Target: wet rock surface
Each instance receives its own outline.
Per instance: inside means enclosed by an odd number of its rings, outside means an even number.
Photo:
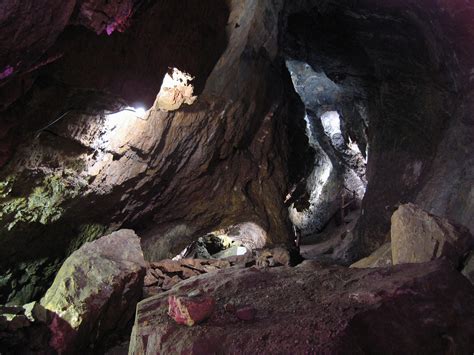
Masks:
[[[460,265],[462,259],[467,252],[474,247],[474,237],[467,228],[451,223],[449,220],[432,215],[413,204],[406,204],[399,207],[392,216],[391,239],[393,264],[424,262],[444,257],[451,261],[456,267]]]
[[[59,353],[81,353],[106,341],[108,337],[117,337],[125,330],[133,318],[135,306],[142,296],[143,279],[145,275],[145,263],[140,245],[139,239],[132,230],[120,230],[91,243],[87,243],[71,255],[62,266],[58,273],[52,286],[41,300],[41,304],[48,312],[48,326],[51,333],[50,347]]]
[[[474,348],[474,287],[446,262],[438,261],[422,264],[403,265],[381,269],[349,269],[337,267],[322,268],[317,262],[306,261],[296,268],[281,267],[265,269],[229,269],[201,276],[181,283],[169,291],[140,302],[137,308],[137,315],[130,345],[130,354],[157,353],[257,353],[261,352],[284,353],[371,353],[468,353]],[[168,297],[179,297],[187,295],[194,290],[211,295],[217,301],[215,310],[207,321],[192,327],[180,326],[168,317]],[[250,306],[254,311],[245,310],[245,320],[239,319],[235,312]]]

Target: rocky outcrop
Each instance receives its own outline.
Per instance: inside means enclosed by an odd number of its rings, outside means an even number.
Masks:
[[[195,354],[202,353],[367,353],[469,353],[474,348],[474,287],[446,262],[440,261],[424,264],[411,264],[382,269],[350,269],[337,267],[323,268],[317,263],[307,261],[295,268],[284,267],[261,269],[226,269],[214,274],[203,275],[183,282],[168,292],[145,300],[139,303],[129,351],[130,354],[183,353]],[[200,324],[189,327],[179,326],[167,314],[169,297],[186,297],[195,290],[204,295],[212,296],[216,301],[215,310],[207,320]],[[244,310],[241,317],[236,316],[239,309]]]
[[[400,206],[395,212],[392,217],[391,236],[393,264],[412,263],[420,263],[444,257],[448,259],[457,267],[460,263],[465,253],[474,247],[474,238],[467,228],[453,224],[446,219],[435,216],[430,214],[413,204],[406,204]]]
[[[369,256],[358,261],[350,266],[352,268],[366,268],[383,267],[392,266],[392,253],[391,244],[390,242],[383,245]]]
[[[322,77],[326,76],[339,91],[339,106],[334,108],[341,115],[341,124],[353,142],[358,144],[363,154],[368,146],[367,176],[368,184],[362,207],[363,213],[353,234],[360,243],[354,259],[368,255],[382,245],[389,230],[391,216],[400,203],[415,202],[431,213],[448,218],[471,229],[474,223],[471,217],[474,211],[472,186],[474,147],[470,137],[474,136],[471,70],[473,66],[472,46],[465,44],[467,38],[472,38],[473,13],[466,2],[456,1],[442,6],[436,1],[392,1],[381,3],[370,0],[355,2],[344,0],[332,3],[308,0],[286,1],[285,28],[281,43],[282,49],[287,57],[307,64]]]
[[[67,255],[84,243],[123,226],[135,228],[146,241],[143,245],[152,260],[174,257],[187,245],[213,230],[247,222],[263,239],[258,244],[291,243],[288,215],[283,202],[288,183],[289,152],[287,126],[293,118],[287,102],[294,93],[278,55],[277,39],[279,15],[283,1],[257,3],[245,0],[227,2],[187,0],[179,3],[173,2],[150,4],[123,34],[97,36],[94,32],[75,27],[68,28],[60,37],[51,51],[67,50],[62,58],[42,71],[43,80],[36,83],[22,103],[13,104],[5,113],[5,119],[16,124],[9,134],[16,137],[15,154],[9,156],[0,173],[0,275],[0,302],[21,304],[40,297],[50,284],[53,275]],[[131,111],[120,111],[126,105],[152,106],[169,65],[193,76],[195,102],[176,111],[167,112],[151,109],[144,118]]]
[[[141,249],[139,239],[132,230],[120,230],[91,243],[87,243],[72,254],[61,267],[51,287],[42,299],[41,304],[49,313],[49,327],[51,334],[50,346],[59,353],[80,353],[85,349],[93,348],[104,341],[109,337],[119,335],[127,326],[132,319],[135,307],[142,294],[143,279],[145,275],[145,263]]]

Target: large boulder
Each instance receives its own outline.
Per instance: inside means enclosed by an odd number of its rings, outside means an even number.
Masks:
[[[391,220],[391,230],[392,256],[394,265],[405,263],[420,263],[444,257],[448,258],[454,265],[458,266],[463,256],[474,244],[474,239],[467,228],[452,223],[446,219],[435,216],[423,210],[412,203],[408,203],[400,206],[393,214]]]
[[[339,354],[348,353],[355,354],[378,353],[382,354],[449,353],[470,354],[474,348],[474,287],[446,261],[438,260],[424,264],[409,264],[379,269],[351,269],[337,266],[323,267],[315,261],[306,261],[296,267],[226,269],[183,281],[169,291],[142,301],[138,304],[136,318],[128,354],[247,354],[254,353],[297,354],[310,353]],[[213,297],[216,302],[214,310],[207,320],[191,327],[177,324],[168,314],[169,297],[185,297],[196,292]]]
[[[135,307],[141,296],[146,266],[140,244],[139,237],[131,230],[120,230],[90,243],[84,245],[76,251],[64,262],[55,279],[53,284],[41,301],[41,305],[48,310],[51,335],[50,345],[59,353],[80,353],[85,348],[93,348],[105,340],[112,334],[117,334],[124,330],[133,318]]]

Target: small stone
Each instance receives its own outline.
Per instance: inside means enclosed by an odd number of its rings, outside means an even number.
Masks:
[[[194,290],[190,292],[189,292],[187,296],[191,298],[193,297],[197,297],[197,296],[201,295],[201,291],[199,290]]]
[[[158,279],[153,275],[149,273],[147,273],[144,279],[144,286],[147,287],[153,286],[158,284],[159,283],[159,279]]]
[[[255,319],[256,313],[256,309],[250,306],[246,306],[238,309],[237,309],[235,313],[238,319],[239,318],[240,320],[249,321]]]
[[[181,281],[183,280],[178,276],[176,275],[170,278],[165,278],[165,279],[162,286],[163,290],[170,290],[170,289]]]
[[[153,264],[154,268],[158,268],[165,272],[166,273],[177,273],[182,271],[182,268],[179,262],[168,259],[158,262]]]
[[[190,326],[200,323],[210,317],[215,308],[215,300],[210,296],[193,297],[193,298],[188,297],[168,296],[168,302],[169,306],[168,311],[168,315],[178,323]]]
[[[236,309],[235,305],[230,303],[226,303],[224,307],[225,311],[231,313],[235,313]]]

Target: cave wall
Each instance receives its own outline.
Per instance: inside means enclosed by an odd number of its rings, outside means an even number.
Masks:
[[[472,229],[473,189],[472,49],[472,10],[463,1],[367,0],[306,0],[257,2],[249,0],[122,1],[119,5],[91,0],[61,2],[49,0],[40,8],[32,1],[3,3],[1,8],[0,75],[0,215],[0,302],[24,302],[40,297],[65,256],[85,242],[122,226],[136,229],[143,238],[143,246],[157,258],[173,255],[195,238],[214,229],[251,221],[266,229],[269,244],[290,243],[291,232],[284,200],[289,185],[302,180],[312,169],[304,162],[313,157],[307,138],[302,135],[302,102],[297,98],[282,59],[292,58],[309,64],[314,71],[322,72],[344,92],[338,104],[347,138],[357,141],[363,153],[368,148],[367,190],[354,236],[357,241],[348,259],[367,254],[386,240],[391,214],[399,203],[414,201],[438,215],[446,216]],[[198,101],[175,112],[152,111],[142,119],[130,113],[119,119],[111,114],[129,105],[152,105],[168,67],[176,67],[193,75]]]
[[[141,235],[148,254],[160,258],[177,253],[190,241],[214,229],[244,222],[255,222],[266,230],[269,244],[290,243],[289,220],[283,202],[288,183],[288,145],[287,128],[294,91],[283,63],[278,57],[278,23],[283,1],[264,3],[240,0],[221,2],[190,1],[183,2],[160,1],[137,12],[122,33],[97,35],[97,28],[67,27],[44,53],[63,53],[54,63],[37,68],[21,96],[4,102],[2,120],[12,141],[6,152],[1,173],[0,288],[0,303],[22,303],[41,296],[64,257],[84,243],[119,227],[133,227]],[[173,112],[151,110],[143,119],[131,113],[119,116],[111,114],[137,102],[150,104],[158,92],[162,78],[170,65],[195,75],[197,102]],[[10,79],[10,83],[25,78],[28,74]],[[8,90],[8,82],[1,89]]]
[[[344,108],[342,118],[354,137],[359,133],[358,142],[364,142],[364,128],[369,146],[367,175],[368,185],[362,208],[362,214],[355,231],[355,238],[360,241],[347,258],[356,258],[373,250],[386,240],[390,225],[390,216],[400,203],[415,201],[432,212],[447,217],[472,229],[471,215],[473,211],[472,139],[473,133],[471,101],[472,35],[472,10],[462,1],[429,1],[425,2],[397,0],[389,1],[305,1],[286,2],[287,22],[281,42],[286,55],[310,64],[313,69],[324,72],[347,92],[352,92],[352,98]]]

